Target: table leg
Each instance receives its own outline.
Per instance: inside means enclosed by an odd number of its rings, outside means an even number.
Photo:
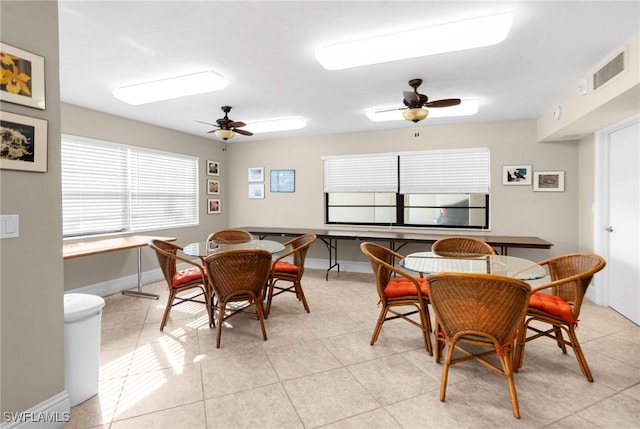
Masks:
[[[122,293],[128,295],[148,298],[155,299],[159,299],[159,295],[142,291],[142,264],[141,247],[137,247],[137,255],[138,259],[137,264],[138,269],[137,278],[138,279],[137,290],[123,290]]]

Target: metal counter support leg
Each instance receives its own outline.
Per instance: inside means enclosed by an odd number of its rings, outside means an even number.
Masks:
[[[328,276],[330,271],[336,266],[338,272],[340,272],[340,266],[337,259],[337,240],[329,238],[328,240],[322,237],[318,237],[323,241],[327,248],[329,252],[329,266],[326,272],[325,280],[328,281]]]
[[[137,290],[126,290],[122,291],[123,294],[140,297],[155,299],[159,299],[159,295],[142,291],[142,264],[141,247],[137,247],[137,252],[138,262],[137,260],[138,268],[138,275],[137,279],[138,281]]]

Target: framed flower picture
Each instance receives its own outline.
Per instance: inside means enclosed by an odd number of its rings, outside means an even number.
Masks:
[[[217,161],[209,160],[205,161],[207,162],[206,169],[207,175],[214,176],[219,176],[220,174],[220,163]]]
[[[0,70],[2,74],[2,78],[0,81],[0,100],[45,110],[45,91],[44,58],[35,54],[23,50],[0,42]]]
[[[220,199],[207,199],[207,213],[210,214],[219,214],[220,212]]]
[[[207,182],[207,194],[215,195],[219,195],[220,193],[220,183],[218,180],[214,180],[208,179]]]

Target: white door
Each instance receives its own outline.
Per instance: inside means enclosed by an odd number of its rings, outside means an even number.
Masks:
[[[640,121],[636,120],[624,124],[622,128],[614,129],[608,134],[609,164],[609,183],[608,187],[609,203],[609,224],[604,228],[608,230],[609,246],[607,263],[609,300],[609,306],[636,323],[640,325]]]

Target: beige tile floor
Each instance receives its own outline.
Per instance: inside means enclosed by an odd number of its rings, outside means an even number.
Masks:
[[[276,297],[267,325],[268,341],[262,341],[257,320],[239,316],[231,321],[233,326],[223,330],[221,349],[215,349],[215,329],[209,329],[203,306],[187,304],[175,307],[163,334],[158,329],[167,295],[163,283],[150,284],[143,289],[162,293],[159,301],[117,294],[107,297],[102,320],[99,394],[71,409],[71,420],[64,428],[327,428],[581,428],[640,428],[640,328],[610,309],[589,303],[585,304],[578,333],[596,382],[590,384],[581,374],[572,352],[563,355],[551,340],[541,339],[527,345],[525,366],[515,377],[522,419],[513,418],[505,379],[475,362],[457,365],[450,370],[446,402],[439,402],[441,367],[424,350],[419,330],[400,320],[387,322],[376,345],[368,345],[378,312],[372,274],[332,273],[327,283],[322,270],[307,270],[303,283],[312,312],[307,314],[292,293]]]

